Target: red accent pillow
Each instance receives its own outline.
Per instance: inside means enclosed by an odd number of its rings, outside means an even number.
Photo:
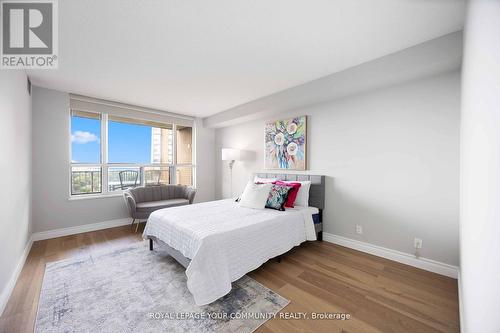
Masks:
[[[294,204],[300,187],[301,187],[301,183],[289,182],[276,181],[275,184],[278,185],[291,187],[291,188],[288,193],[287,199],[285,205],[285,207],[294,208]]]

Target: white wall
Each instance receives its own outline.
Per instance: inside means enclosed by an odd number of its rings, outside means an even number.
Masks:
[[[461,271],[460,275],[462,332],[500,332],[500,317],[497,312],[500,307],[500,242],[499,238],[500,234],[500,1],[471,1],[466,26],[463,77],[461,168],[462,183],[461,192],[460,246]]]
[[[0,75],[0,172],[2,176],[2,189],[0,193],[0,205],[1,209],[0,224],[0,288],[1,292],[0,299],[0,313],[16,280],[12,280],[18,265],[22,259],[26,247],[29,241],[31,230],[31,120],[31,99],[27,91],[27,78],[24,71],[13,71],[1,70]]]
[[[35,232],[71,227],[80,226],[87,224],[127,218],[128,214],[122,197],[118,197],[72,200],[68,199],[69,187],[68,164],[70,159],[69,132],[70,125],[69,108],[69,93],[34,86],[33,91],[33,223]],[[214,131],[202,128],[197,130],[197,154],[208,163],[201,163],[197,170],[198,190],[196,198],[196,202],[212,200],[214,196],[212,179],[213,171],[213,156],[206,156],[207,145],[213,144],[214,136]]]
[[[326,207],[324,211],[324,230],[330,233],[413,254],[413,238],[418,237],[424,239],[421,256],[454,265],[458,264],[459,157],[460,74],[456,71],[371,92],[288,112],[280,116],[308,115],[308,173],[326,175]],[[233,175],[233,195],[241,192],[251,173],[263,170],[264,121],[253,121],[240,125],[218,129],[216,133],[216,155],[217,197],[229,197],[229,175],[227,163],[220,161],[220,149],[227,146],[255,152],[255,160],[247,162],[236,162]],[[361,224],[365,230],[363,235],[355,234],[355,224]]]

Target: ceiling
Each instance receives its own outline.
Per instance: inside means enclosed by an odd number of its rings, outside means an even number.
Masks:
[[[32,70],[28,72],[34,84],[54,89],[200,117],[206,117],[268,95],[363,63],[463,28],[465,12],[465,1],[443,0],[294,0],[216,0],[212,1],[158,0],[87,0],[83,1],[59,1],[59,70]]]

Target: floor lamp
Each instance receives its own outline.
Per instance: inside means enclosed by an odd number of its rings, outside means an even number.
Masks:
[[[230,177],[230,197],[232,197],[232,171],[235,161],[239,161],[242,160],[242,151],[238,149],[230,148],[222,148],[222,160],[225,161],[229,161]]]

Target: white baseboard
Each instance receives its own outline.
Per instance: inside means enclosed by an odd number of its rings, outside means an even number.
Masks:
[[[326,241],[353,249],[381,257],[398,262],[443,275],[454,278],[458,278],[458,267],[444,263],[425,258],[416,258],[414,255],[390,249],[375,245],[328,233],[323,233],[323,239]]]
[[[13,291],[19,276],[24,266],[26,260],[32,247],[33,241],[32,237],[30,237],[21,256],[18,260],[18,262],[7,284],[0,294],[0,315],[3,314],[8,301]]]
[[[127,225],[131,224],[131,218],[124,218],[122,219],[118,219],[95,223],[82,225],[73,227],[62,228],[39,232],[33,233],[32,237],[33,241],[36,241],[54,238],[71,235],[87,232],[105,229],[121,226]]]
[[[458,283],[458,289],[459,309],[460,330],[465,333],[465,322],[464,313],[463,294],[461,276],[461,271],[459,268],[458,273],[458,279],[457,277]]]

